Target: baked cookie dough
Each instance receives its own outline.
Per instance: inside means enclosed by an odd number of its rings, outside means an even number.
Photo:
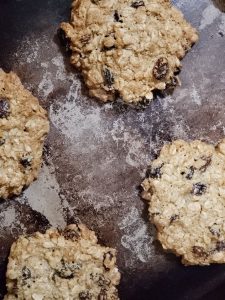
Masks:
[[[182,262],[186,265],[208,265],[211,263],[225,263],[225,140],[222,140],[215,148],[214,146],[200,141],[186,142],[181,140],[177,140],[170,144],[165,145],[162,149],[158,158],[153,161],[147,172],[147,177],[142,184],[143,190],[142,197],[149,202],[149,210],[151,222],[156,226],[158,233],[158,238],[164,248],[173,252],[178,256],[182,256]]]
[[[54,229],[48,229],[44,235],[38,232],[31,236],[22,236],[12,245],[7,270],[7,285],[8,293],[3,300],[12,300],[16,299],[21,300],[50,300],[54,299],[61,300],[71,300],[75,299],[82,300],[114,300],[119,299],[116,287],[119,283],[120,279],[120,274],[116,266],[116,251],[111,248],[100,246],[97,242],[96,234],[84,225],[79,224],[77,225],[69,225],[62,231]]]
[[[38,99],[33,96],[29,91],[25,89],[17,75],[14,72],[6,73],[0,68],[0,197],[5,199],[11,196],[20,194],[24,186],[28,186],[37,176],[42,162],[42,152],[44,139],[49,130],[49,124],[46,112],[39,104]]]
[[[181,12],[172,5],[169,0],[99,0],[74,0],[72,5],[71,22],[62,24],[59,33],[67,47],[71,52],[71,63],[82,72],[85,82],[89,89],[90,95],[98,98],[103,101],[114,100],[119,95],[126,102],[136,102],[153,99],[153,90],[163,90],[168,86],[175,86],[179,79],[175,76],[181,67],[181,60],[185,54],[198,39],[197,32],[184,18]]]

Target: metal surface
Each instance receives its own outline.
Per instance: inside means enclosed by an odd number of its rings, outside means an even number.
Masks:
[[[215,143],[225,135],[225,15],[218,9],[224,9],[223,1],[210,2],[209,0],[173,1],[200,32],[200,41],[186,57],[183,61],[183,69],[181,73],[182,87],[178,87],[172,95],[163,98],[158,97],[144,110],[137,110],[117,104],[102,104],[88,97],[79,75],[69,66],[69,60],[61,49],[56,33],[59,23],[69,18],[70,0],[0,0],[0,66],[5,70],[14,70],[21,77],[22,81],[41,101],[42,105],[48,109],[51,122],[51,131],[46,144],[43,167],[39,179],[27,189],[21,197],[0,203],[0,298],[3,298],[6,262],[11,243],[21,234],[45,229],[49,226],[63,226],[79,218],[98,234],[100,242],[118,248],[118,264],[122,273],[120,292],[121,299],[193,299],[225,299],[225,266],[195,267],[184,267],[174,255],[165,253],[154,239],[155,234],[153,226],[147,221],[147,206],[139,198],[138,187],[144,176],[147,163],[153,158],[163,144],[176,138],[193,139],[201,139]]]

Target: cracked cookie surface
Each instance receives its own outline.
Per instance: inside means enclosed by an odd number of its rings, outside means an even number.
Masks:
[[[152,99],[154,90],[163,90],[167,87],[176,86],[178,79],[175,75],[181,67],[180,61],[198,38],[197,32],[184,18],[181,12],[172,5],[169,0],[146,0],[142,1],[126,0],[74,0],[72,6],[71,19],[69,23],[62,23],[60,32],[64,43],[71,54],[71,63],[82,72],[85,82],[89,89],[90,95],[98,98],[103,101],[114,100],[118,95],[126,102],[136,103],[140,101]]]
[[[23,86],[17,75],[13,72],[7,73],[0,69],[0,158],[0,197],[5,199],[11,196],[20,194],[24,186],[28,186],[37,177],[41,164],[44,139],[49,130],[49,124],[46,111],[39,105],[39,101],[27,90]]]
[[[7,285],[8,293],[4,299],[7,300],[22,299],[31,300],[50,300],[54,299],[61,300],[68,300],[72,299],[85,300],[115,300],[119,299],[116,287],[119,283],[120,279],[120,274],[116,266],[116,251],[112,248],[100,246],[97,242],[95,233],[82,224],[68,225],[62,232],[56,229],[49,229],[43,234],[38,232],[30,236],[22,236],[12,245],[7,270]]]
[[[158,158],[153,161],[146,174],[147,178],[142,183],[143,191],[141,196],[149,202],[149,212],[151,222],[156,226],[158,233],[158,238],[164,249],[169,250],[182,257],[182,262],[187,265],[208,265],[211,263],[225,263],[225,140],[222,140],[215,148],[214,146],[200,141],[186,142],[181,140],[177,140],[170,144],[165,145],[162,149]]]

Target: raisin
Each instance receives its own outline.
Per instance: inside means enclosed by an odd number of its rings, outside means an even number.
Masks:
[[[106,271],[109,271],[110,269],[110,267],[112,263],[113,258],[114,258],[113,254],[109,251],[110,252],[104,253],[103,260],[103,265]]]
[[[145,6],[144,1],[140,0],[136,0],[138,1],[134,1],[131,5],[131,7],[136,8],[143,6]]]
[[[166,79],[165,78],[168,73],[169,69],[169,67],[168,60],[166,58],[162,57],[158,59],[155,64],[153,70],[153,76],[158,80]]]
[[[192,166],[191,166],[186,176],[186,179],[191,180],[193,177],[195,170],[196,169]]]
[[[79,293],[79,299],[82,300],[91,300],[92,296],[90,292],[88,291],[83,291]]]
[[[101,0],[91,0],[92,3],[97,5],[100,1]]]
[[[193,185],[192,192],[194,195],[199,196],[205,193],[207,188],[206,185],[205,185],[201,183],[197,183]]]
[[[114,21],[117,22],[123,23],[123,20],[121,18],[121,14],[120,16],[117,10],[115,10],[114,15]]]
[[[10,114],[10,104],[8,100],[6,99],[1,99],[0,102],[0,118],[7,118]]]
[[[205,161],[205,164],[200,167],[199,169],[201,172],[205,172],[208,167],[211,163],[212,161],[211,157],[202,157],[201,159]]]
[[[89,34],[87,34],[85,35],[80,38],[80,42],[84,45],[88,44],[91,38],[91,35]]]
[[[5,139],[4,138],[0,138],[0,146],[4,145],[5,143]]]
[[[98,274],[97,277],[97,282],[100,287],[109,286],[111,282],[110,280],[105,278],[103,274]]]
[[[74,225],[70,227],[68,227],[63,231],[63,235],[65,239],[69,240],[76,241],[80,238],[81,235],[79,226],[78,225]]]
[[[107,299],[107,294],[105,290],[101,290],[99,295],[98,296],[98,300],[107,300],[108,298]]]
[[[199,257],[206,258],[208,257],[208,253],[205,251],[203,247],[197,246],[193,246],[192,251],[195,255]]]
[[[115,46],[108,47],[104,46],[102,49],[102,51],[109,51],[115,49]]]
[[[57,32],[59,38],[62,44],[65,48],[66,52],[69,54],[71,54],[70,44],[70,40],[69,39],[66,35],[63,29],[61,28],[59,28]]]
[[[216,244],[216,251],[225,251],[225,241],[218,241]]]
[[[17,294],[19,290],[18,285],[18,280],[16,279],[11,279],[10,282],[10,288],[13,293],[13,294]]]
[[[94,273],[96,274],[91,273],[90,275],[90,279],[97,283],[99,285],[97,286],[104,287],[109,286],[111,282],[111,280],[107,278],[105,278],[103,274]]]
[[[154,212],[156,213],[151,213],[151,217],[154,217],[160,215],[160,213],[158,212]]]
[[[137,103],[135,103],[135,109],[140,110],[144,110],[150,102],[151,100],[145,97],[142,97],[140,101]]]
[[[66,275],[62,272],[55,271],[57,272],[54,274],[63,279],[68,279],[69,280],[74,278],[74,274],[71,273],[71,274]]]
[[[156,168],[152,168],[151,166],[147,169],[146,173],[146,177],[148,177],[156,179],[161,178],[162,175],[161,170],[162,166],[163,168],[163,163],[162,165]]]
[[[20,162],[24,168],[27,168],[31,166],[32,164],[32,157],[28,156],[29,157],[24,157],[20,159]]]
[[[208,227],[209,230],[211,234],[217,237],[221,236],[220,235],[220,234],[219,230],[212,226],[213,227]]]
[[[103,71],[103,75],[105,84],[110,87],[114,84],[114,77],[111,71],[107,68],[106,67]]]
[[[31,271],[25,266],[24,268],[23,266],[22,272],[22,276],[24,280],[26,280],[30,278],[31,278]]]
[[[54,274],[63,279],[70,279],[74,278],[78,270],[79,271],[81,269],[82,265],[79,263],[69,262],[71,263],[65,262],[62,258],[61,263],[62,267],[58,270],[57,269]]]
[[[170,220],[170,224],[172,224],[175,220],[179,219],[179,215],[175,214],[171,216]]]
[[[174,76],[170,78],[170,83],[169,81],[166,85],[166,88],[170,90],[174,90],[175,87],[178,86],[179,82],[178,78],[175,76]]]

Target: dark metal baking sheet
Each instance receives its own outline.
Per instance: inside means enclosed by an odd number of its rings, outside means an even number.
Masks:
[[[182,86],[177,88],[173,94],[165,97],[158,97],[144,110],[137,110],[117,104],[102,104],[88,97],[79,75],[69,64],[69,60],[60,46],[56,33],[59,23],[69,18],[70,8],[70,0],[0,0],[0,65],[5,71],[14,70],[21,77],[22,81],[41,101],[42,105],[48,109],[51,122],[51,130],[45,148],[44,163],[39,179],[27,189],[21,197],[0,203],[0,298],[3,299],[5,271],[8,253],[12,242],[21,234],[45,229],[51,225],[60,227],[79,219],[96,231],[100,242],[118,248],[118,263],[122,273],[120,292],[121,299],[177,299],[225,299],[225,266],[195,267],[183,267],[178,258],[164,252],[154,238],[155,234],[153,226],[147,221],[147,208],[138,195],[138,186],[142,181],[148,161],[153,158],[163,144],[176,138],[193,139],[201,139],[215,143],[225,135],[225,15],[219,10],[224,8],[224,1],[196,0],[173,1],[200,32],[200,41],[183,60],[183,69],[181,73]]]

